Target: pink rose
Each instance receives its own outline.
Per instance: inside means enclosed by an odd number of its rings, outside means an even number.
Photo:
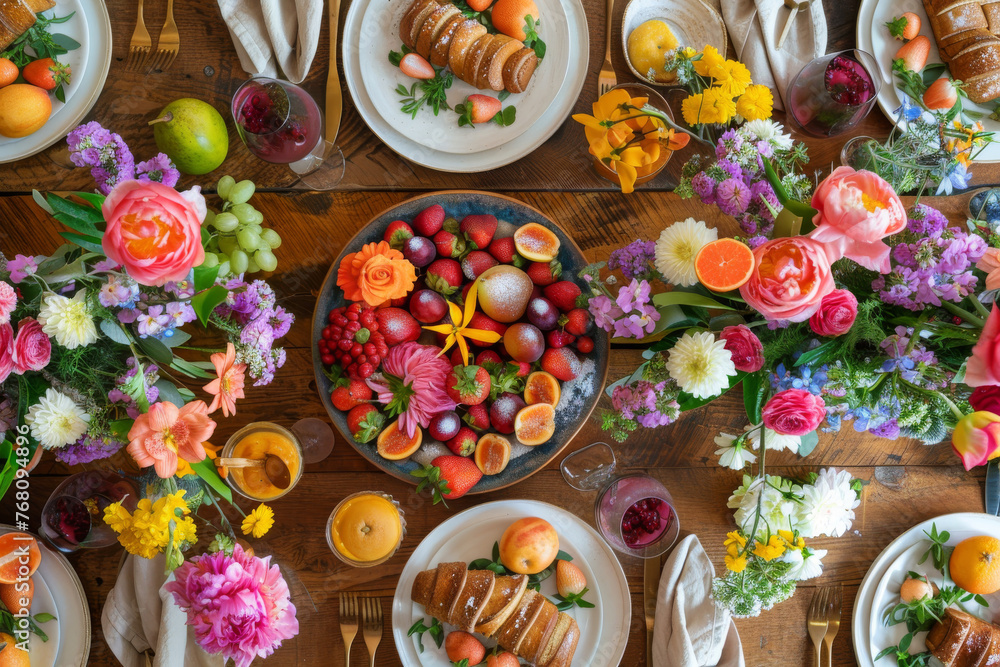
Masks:
[[[770,320],[805,321],[817,311],[824,296],[834,290],[834,284],[827,255],[822,244],[807,237],[797,236],[775,239],[764,243],[754,249],[755,268],[750,278],[740,289],[740,294],[749,305]]]
[[[0,384],[3,383],[14,369],[14,362],[13,358],[14,352],[14,334],[12,326],[8,323],[0,324]]]
[[[825,403],[821,398],[801,389],[787,389],[773,396],[765,406],[762,412],[763,422],[766,427],[781,435],[801,436],[816,430],[826,416]]]
[[[200,265],[204,259],[204,251],[201,240],[201,224],[207,212],[205,200],[198,186],[182,193],[156,182],[139,182],[134,180],[122,182],[113,189],[104,202],[101,210],[108,225],[102,240],[102,248],[109,258],[123,266],[128,275],[143,285],[161,286],[170,281],[182,281],[193,267]]]
[[[8,283],[0,281],[0,324],[7,323],[10,321],[10,316],[16,306],[17,298],[14,288]]]
[[[969,399],[970,404],[975,411],[987,411],[996,414],[1000,414],[1000,386],[994,385],[977,387],[972,393]]]
[[[763,347],[759,339],[747,325],[741,325],[729,326],[722,329],[720,336],[725,342],[725,349],[730,351],[734,365],[738,371],[755,372],[764,366]]]
[[[968,359],[966,367],[965,384],[972,387],[1000,384],[1000,310],[994,305],[982,331],[979,340],[972,350],[972,356]]]
[[[851,327],[856,319],[858,303],[857,299],[849,290],[838,289],[831,292],[822,299],[819,309],[812,316],[809,321],[812,330],[820,336],[835,337],[846,333]]]
[[[51,342],[48,335],[43,332],[41,324],[33,318],[24,318],[19,322],[14,345],[13,357],[14,371],[18,374],[22,374],[27,371],[39,371],[46,367],[51,357]]]
[[[826,245],[831,261],[842,256],[851,259],[866,268],[883,273],[890,272],[889,246],[882,241],[885,237],[902,231],[906,226],[906,214],[902,202],[889,184],[875,173],[867,171],[858,171],[846,166],[838,168],[817,187],[810,204],[818,213],[814,219],[817,228],[809,234],[811,238]]]

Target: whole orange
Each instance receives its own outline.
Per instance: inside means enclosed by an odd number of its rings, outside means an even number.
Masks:
[[[965,539],[956,546],[950,558],[949,565],[950,575],[955,584],[973,594],[988,595],[1000,590],[1000,538],[982,535]]]
[[[527,15],[531,15],[536,22],[540,18],[538,8],[534,0],[497,0],[491,11],[491,19],[495,28],[502,33],[517,40],[526,40],[526,35],[524,30]]]
[[[17,138],[29,135],[41,128],[51,115],[52,105],[48,92],[38,87],[28,84],[11,84],[0,89],[0,135],[12,138]]]
[[[20,648],[16,645],[17,640],[9,634],[0,632],[0,644],[6,643],[5,649],[0,650],[0,664],[4,667],[30,667],[30,662],[29,653]]]
[[[6,58],[0,58],[0,88],[4,87],[14,82],[20,73],[16,65],[10,60]]]

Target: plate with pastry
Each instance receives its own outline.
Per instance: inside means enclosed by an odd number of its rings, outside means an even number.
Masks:
[[[7,0],[0,3],[0,53],[4,53],[19,66],[18,79],[7,85],[0,83],[0,163],[11,162],[40,152],[63,138],[84,119],[96,102],[103,88],[111,62],[112,42],[110,20],[104,1],[99,0]],[[56,60],[68,70],[68,79],[57,88],[45,69],[26,62],[38,59],[31,47],[22,47],[23,38],[30,30],[45,30],[54,36],[52,40],[69,51],[56,55]]]
[[[467,658],[470,665],[481,663],[487,653],[512,653],[508,659],[537,667],[616,667],[622,658],[628,638],[631,612],[628,582],[614,553],[594,529],[571,512],[541,501],[509,500],[485,503],[455,515],[434,529],[416,548],[400,576],[392,607],[393,638],[404,667],[446,667]]]

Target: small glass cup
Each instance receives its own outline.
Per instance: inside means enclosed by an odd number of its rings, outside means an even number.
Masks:
[[[391,495],[376,491],[362,491],[350,495],[343,499],[334,509],[331,513],[326,526],[326,537],[328,545],[333,553],[343,562],[354,567],[363,568],[377,566],[392,558],[398,550],[406,533],[406,524],[405,515],[399,504]],[[394,507],[398,515],[399,524],[399,537],[392,549],[383,556],[375,560],[367,561],[356,560],[342,553],[336,546],[333,539],[333,526],[338,513],[352,501],[363,496],[373,496],[389,503]]]
[[[620,89],[625,90],[632,97],[647,97],[649,104],[665,114],[673,121],[674,117],[669,105],[660,93],[645,85],[633,83],[624,83],[616,86],[611,90]],[[654,179],[663,169],[669,161],[674,152],[662,147],[658,158],[653,164],[637,168],[636,186],[646,183]],[[616,171],[607,165],[595,156],[591,155],[594,167],[598,174],[609,181],[620,184],[620,179]]]
[[[301,478],[304,466],[303,450],[299,441],[295,434],[281,426],[271,422],[253,422],[234,433],[229,439],[220,454],[220,458],[262,458],[267,452],[236,452],[236,447],[247,437],[256,434],[275,434],[285,439],[291,444],[295,460],[290,462],[286,457],[280,457],[288,467],[291,475],[291,482],[287,489],[281,490],[274,494],[256,494],[247,486],[269,484],[262,468],[230,468],[225,478],[229,486],[239,494],[249,499],[264,502],[273,501],[285,495],[295,487]]]
[[[804,131],[815,136],[827,137],[836,136],[848,131],[866,117],[876,102],[882,83],[880,71],[876,60],[870,53],[857,49],[849,49],[817,58],[806,65],[792,80],[787,90],[789,114]]]
[[[55,489],[43,507],[39,533],[60,552],[70,553],[82,548],[101,548],[117,543],[117,535],[104,521],[104,509],[115,502],[121,502],[123,507],[131,513],[135,510],[138,500],[138,490],[132,481],[116,473],[103,470],[92,470],[71,475]]]

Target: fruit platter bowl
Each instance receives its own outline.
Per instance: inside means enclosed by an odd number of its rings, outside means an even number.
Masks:
[[[313,362],[320,398],[341,435],[367,460],[398,479],[431,486],[446,499],[503,488],[530,476],[555,458],[583,426],[598,402],[608,373],[609,337],[576,302],[585,284],[578,274],[588,263],[579,247],[560,226],[535,209],[509,197],[474,191],[447,191],[414,197],[377,215],[357,233],[331,267],[316,302],[312,332]],[[375,296],[363,278],[374,266],[394,275],[395,298],[373,306],[388,292]]]

